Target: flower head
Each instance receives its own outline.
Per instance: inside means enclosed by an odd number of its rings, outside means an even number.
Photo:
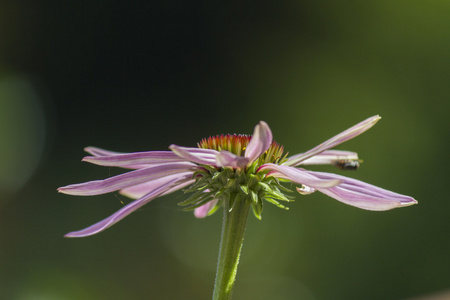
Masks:
[[[196,148],[173,145],[169,147],[171,151],[155,151],[131,153],[118,153],[87,146],[84,150],[92,155],[82,160],[102,166],[120,167],[133,170],[126,173],[105,179],[70,185],[57,189],[61,193],[86,196],[102,194],[116,191],[135,200],[122,208],[111,216],[85,229],[67,234],[66,237],[80,237],[92,235],[104,230],[147,203],[156,198],[187,187],[185,193],[190,193],[190,197],[180,203],[187,210],[194,210],[195,217],[202,218],[213,213],[222,206],[223,201],[231,200],[251,201],[254,215],[260,220],[264,201],[285,209],[289,209],[280,202],[289,202],[293,199],[284,192],[291,192],[281,182],[291,182],[298,185],[297,191],[304,195],[318,191],[344,203],[367,210],[386,210],[418,203],[415,199],[380,188],[354,179],[330,173],[308,171],[299,166],[318,164],[329,164],[344,169],[356,169],[359,165],[358,153],[330,149],[368,130],[379,120],[380,116],[374,116],[363,121],[306,152],[287,157],[282,146],[274,141],[269,126],[263,121],[256,125],[252,136],[244,135],[220,135],[203,139]],[[233,203],[229,203],[229,209],[233,210]]]

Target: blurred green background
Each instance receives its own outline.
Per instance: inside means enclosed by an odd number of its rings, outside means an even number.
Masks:
[[[211,299],[221,224],[221,213],[200,221],[179,208],[176,203],[184,198],[181,192],[158,199],[101,234],[83,239],[63,239],[65,233],[89,226],[121,208],[129,200],[117,194],[88,197],[75,197],[55,193],[58,186],[109,177],[121,171],[80,163],[85,145],[126,152],[166,149],[172,143],[192,147],[205,136],[223,133],[251,133],[258,120],[265,120],[272,128],[275,138],[292,154],[303,152],[369,116],[379,114],[384,118],[370,131],[338,148],[358,152],[364,163],[358,172],[346,172],[327,167],[317,169],[344,174],[416,198],[420,205],[381,213],[358,210],[320,194],[298,196],[288,212],[266,205],[262,222],[250,217],[233,299],[412,299],[450,290],[450,231],[448,185],[450,65],[450,1],[268,1],[226,2],[204,1],[5,1],[0,4],[0,298],[17,300],[128,299]]]

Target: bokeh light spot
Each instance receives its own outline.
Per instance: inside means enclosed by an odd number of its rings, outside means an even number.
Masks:
[[[0,78],[0,174],[0,191],[3,192],[13,193],[22,187],[30,177],[36,168],[43,152],[45,137],[45,123],[44,112],[35,88],[31,82],[24,77],[14,76],[5,76]]]

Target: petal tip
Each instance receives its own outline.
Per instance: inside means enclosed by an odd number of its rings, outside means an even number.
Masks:
[[[59,193],[70,195],[83,195],[85,194],[81,194],[77,193],[76,187],[75,189],[74,186],[76,185],[67,185],[69,186],[59,187],[57,190],[58,194]]]
[[[64,235],[65,238],[77,238],[86,237],[91,235],[93,234],[77,234],[77,232],[71,232]]]
[[[380,115],[376,115],[372,117],[372,122],[376,123],[377,122],[381,119],[381,116]]]
[[[81,236],[76,233],[78,232],[73,232],[75,231],[71,232],[70,232],[64,235],[65,238],[74,238],[79,237]]]
[[[60,187],[58,188],[57,189],[58,194],[59,193],[66,194],[66,187]]]
[[[400,207],[404,207],[413,205],[418,204],[418,201],[413,198],[409,199],[407,200],[409,201],[402,202],[400,203]]]
[[[194,214],[195,218],[200,219],[202,219],[206,217],[208,215],[202,212],[198,212],[197,210],[194,210]]]
[[[267,127],[269,127],[269,126],[265,121],[261,120],[260,119],[259,125]]]
[[[255,127],[252,136],[248,145],[245,152],[245,157],[249,158],[249,164],[256,160],[261,154],[268,150],[273,140],[273,136],[270,128],[266,122],[260,121]]]
[[[96,149],[94,148],[96,147],[88,146],[83,149],[84,151],[89,153],[92,149]]]

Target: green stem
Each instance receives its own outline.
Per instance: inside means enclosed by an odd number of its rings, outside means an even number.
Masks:
[[[224,201],[224,208],[222,231],[220,249],[213,296],[213,300],[226,300],[231,299],[232,292],[234,285],[239,261],[240,253],[242,248],[246,224],[247,219],[251,203],[248,199],[242,199],[233,195],[226,201]],[[232,209],[230,210],[230,205]]]

